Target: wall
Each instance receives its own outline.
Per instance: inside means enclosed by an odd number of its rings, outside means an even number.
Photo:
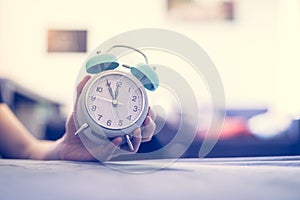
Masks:
[[[227,99],[228,107],[249,106],[253,107],[269,105],[277,103],[279,80],[285,83],[286,79],[277,80],[278,69],[284,70],[280,64],[289,59],[286,52],[282,57],[282,48],[289,49],[290,45],[286,40],[286,32],[280,29],[287,24],[287,19],[281,20],[286,14],[288,9],[280,9],[291,1],[279,0],[236,0],[236,20],[232,23],[204,23],[194,22],[186,23],[173,21],[166,16],[166,0],[129,0],[125,1],[111,0],[87,0],[83,1],[59,0],[46,1],[30,0],[25,1],[9,0],[0,0],[0,76],[6,76],[27,87],[51,99],[63,102],[70,108],[73,100],[73,94],[74,84],[78,71],[87,55],[83,53],[70,53],[50,54],[46,52],[46,43],[47,29],[53,28],[72,29],[88,29],[88,52],[92,50],[107,38],[111,36],[131,29],[147,27],[156,27],[167,28],[183,33],[197,42],[204,48],[215,63],[223,80]],[[292,25],[299,23],[299,19]]]

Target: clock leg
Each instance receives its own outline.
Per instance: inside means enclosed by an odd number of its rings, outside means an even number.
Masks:
[[[130,139],[130,137],[127,133],[125,136],[127,144],[132,152],[133,150],[134,152],[134,148],[132,143]]]
[[[73,134],[77,135],[81,132],[88,128],[89,126],[89,124],[85,123],[81,125],[81,127]]]

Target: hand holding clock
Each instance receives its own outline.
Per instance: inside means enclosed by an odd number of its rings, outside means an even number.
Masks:
[[[75,114],[77,103],[76,99],[75,107],[66,124],[66,133],[62,138],[56,141],[40,140],[34,137],[17,118],[7,104],[0,101],[0,153],[3,157],[8,158],[36,159],[45,160],[59,160],[61,159],[68,160],[87,161],[96,160],[86,149],[78,136],[73,135],[76,131],[75,122]],[[114,138],[111,143],[105,145],[99,146],[99,150],[102,162],[123,153],[132,153],[137,151],[141,143],[151,140],[155,127],[155,123],[153,122],[154,114],[149,108],[148,114],[141,128],[138,128],[132,132],[132,137],[133,151],[130,151],[128,146],[126,144],[122,145],[122,138],[118,137]],[[91,77],[87,76],[81,81],[77,87],[77,100],[84,86]]]
[[[78,160],[83,161],[96,160],[87,150],[84,146],[79,137],[74,135],[76,131],[75,120],[75,113],[78,99],[82,91],[84,86],[90,78],[90,76],[86,76],[79,84],[77,87],[77,99],[75,103],[75,107],[73,112],[67,121],[66,126],[66,134],[59,140],[57,142],[56,148],[53,150],[52,155],[53,157],[53,153],[61,159],[68,160]],[[126,143],[124,144],[122,137],[115,137],[112,142],[104,145],[99,145],[99,151],[101,155],[98,156],[103,160],[108,160],[113,157],[123,154],[127,153],[129,154],[137,152],[141,143],[141,142],[145,142],[150,141],[153,135],[156,126],[154,122],[155,115],[154,115],[153,111],[149,108],[147,116],[143,123],[142,127],[138,128],[133,131],[131,140],[133,147],[133,152],[130,148]],[[111,94],[114,99],[118,94],[118,86],[114,96],[111,88]],[[110,86],[108,83],[108,89]]]

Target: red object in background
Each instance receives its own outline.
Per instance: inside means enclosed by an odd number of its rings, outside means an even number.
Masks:
[[[220,135],[220,139],[227,139],[239,136],[246,135],[250,135],[250,132],[247,125],[247,120],[241,117],[226,117],[224,123],[223,128]]]
[[[246,136],[250,136],[251,134],[248,128],[247,123],[247,119],[246,119],[242,117],[226,117],[223,124],[223,127],[220,133],[214,132],[213,133],[213,128],[211,129],[209,133],[205,133],[201,132],[198,136],[199,139],[203,139],[204,136],[205,138],[205,134],[210,134],[206,136],[210,138],[217,137],[219,137],[219,139],[229,139],[237,137]]]

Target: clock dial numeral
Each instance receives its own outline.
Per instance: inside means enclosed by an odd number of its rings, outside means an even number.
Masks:
[[[96,92],[100,92],[100,94],[103,90],[103,88],[101,87],[96,87]]]
[[[107,121],[106,125],[109,126],[113,125],[112,124],[112,120],[107,120]]]
[[[126,118],[130,121],[131,121],[132,117],[132,115],[130,115]]]
[[[93,101],[95,101],[96,100],[96,96],[90,96],[90,100]]]
[[[123,124],[123,120],[119,120],[118,125],[118,126],[122,126]]]
[[[98,114],[98,121],[100,121],[100,119],[104,116],[99,114]]]
[[[137,100],[137,96],[133,96],[132,99],[133,102],[136,102]]]
[[[119,93],[119,89],[122,85],[123,83],[120,81],[119,80],[116,84],[115,94],[113,95],[115,95],[114,98],[115,99],[117,99]]]
[[[138,106],[135,105],[132,111],[135,112],[139,111],[138,110]]]
[[[93,105],[91,109],[92,111],[96,111],[97,107],[96,105]]]
[[[121,82],[123,81],[119,81],[116,83],[116,87],[121,87],[123,83]]]

